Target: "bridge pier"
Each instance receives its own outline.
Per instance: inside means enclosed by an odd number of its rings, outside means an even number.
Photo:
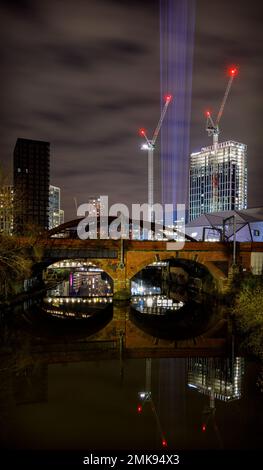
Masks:
[[[125,267],[123,268],[119,268],[117,269],[114,277],[113,278],[113,296],[114,300],[129,300],[131,295],[130,288],[131,282],[129,278],[127,278],[126,270]]]

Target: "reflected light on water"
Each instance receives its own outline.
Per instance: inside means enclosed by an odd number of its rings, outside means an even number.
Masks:
[[[151,314],[165,314],[169,310],[178,310],[184,306],[184,302],[171,299],[164,295],[150,295],[146,296],[136,296],[132,297],[131,303],[134,308],[142,313]]]

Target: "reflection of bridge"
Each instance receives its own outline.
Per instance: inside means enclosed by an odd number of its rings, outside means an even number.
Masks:
[[[176,250],[176,242],[156,241],[122,240],[89,239],[85,240],[61,238],[44,238],[38,240],[37,247],[40,258],[42,269],[59,260],[68,259],[87,259],[105,271],[113,279],[114,293],[124,294],[130,291],[130,281],[138,272],[153,262],[172,259],[179,264],[183,260],[198,263],[206,267],[208,272],[213,276],[218,291],[223,291],[227,287],[230,267],[232,263],[232,243],[214,242],[198,242],[186,241],[183,249]],[[250,270],[252,254],[263,251],[263,243],[250,243],[237,243],[236,249],[237,255],[237,263],[245,270]],[[20,243],[32,250],[29,240],[20,238]]]
[[[45,414],[54,413],[53,403],[63,402],[66,396],[67,407],[62,411],[66,421],[70,415],[72,396],[79,396],[80,385],[84,388],[85,400],[84,404],[90,404],[89,412],[95,408],[94,418],[101,403],[101,397],[98,384],[102,385],[102,395],[107,398],[112,386],[118,389],[120,383],[126,385],[125,394],[129,401],[128,413],[132,413],[131,400],[131,393],[137,386],[144,374],[141,366],[144,362],[136,360],[136,368],[132,367],[133,360],[126,362],[125,358],[146,358],[146,376],[145,391],[154,393],[150,405],[161,440],[160,444],[164,447],[184,438],[182,431],[187,425],[195,427],[195,415],[191,416],[191,421],[187,421],[192,398],[188,399],[186,389],[188,368],[186,361],[169,359],[154,361],[150,370],[151,357],[187,357],[188,354],[206,356],[225,354],[225,347],[218,348],[219,339],[214,338],[214,349],[212,336],[198,339],[196,344],[191,341],[183,342],[176,347],[168,341],[153,345],[156,339],[142,333],[131,324],[128,317],[128,305],[127,308],[114,308],[114,314],[111,322],[99,332],[88,337],[88,331],[82,338],[66,337],[49,339],[33,336],[31,332],[27,335],[18,329],[14,331],[10,344],[6,343],[6,350],[0,357],[2,365],[0,395],[6,409],[13,411],[14,406],[26,404],[47,403],[40,412]],[[143,438],[148,443],[151,438],[143,435],[145,431],[145,420],[138,424]],[[125,336],[122,360],[120,343],[121,333]],[[56,369],[55,364],[68,364],[69,368]],[[155,438],[154,420],[150,420],[153,431],[152,437]],[[71,388],[64,384],[71,384],[77,392],[72,395]],[[114,394],[114,411],[119,399]],[[10,390],[11,399],[6,397],[6,390]],[[7,421],[6,417],[2,429],[6,431]],[[145,410],[146,423],[149,418],[149,412]],[[23,411],[16,410],[19,414],[19,424]],[[77,369],[72,369],[72,363],[77,363]],[[116,359],[108,364],[106,359]],[[77,374],[72,376],[72,370],[77,370]],[[96,375],[91,375],[96,366]],[[90,387],[97,392],[90,393]],[[25,409],[25,418],[27,421],[27,409]],[[149,382],[151,372],[153,381]],[[89,427],[85,427],[85,431],[89,432]],[[91,365],[96,360],[95,367]],[[226,361],[222,357],[222,364]],[[47,407],[48,401],[51,411]],[[179,435],[175,435],[176,428]],[[199,362],[204,359],[199,357]],[[16,415],[12,413],[11,418]],[[88,361],[92,361],[89,366]]]
[[[27,326],[21,330],[15,332],[16,340],[13,344],[17,369],[28,366],[32,363],[53,363],[76,362],[104,359],[119,359],[121,354],[123,359],[153,357],[157,358],[197,356],[224,356],[228,349],[228,342],[226,336],[227,327],[226,320],[221,319],[201,335],[182,340],[166,339],[157,338],[139,328],[132,320],[129,303],[125,305],[113,304],[113,317],[109,321],[94,332],[94,324],[91,329],[82,322],[79,332],[72,332],[72,326],[67,325],[71,334],[70,340],[63,329],[62,335],[53,335],[49,321],[46,326],[47,334],[41,321],[38,331],[37,326],[39,318],[35,316],[35,333],[38,337],[37,341],[33,338],[27,321]],[[9,354],[13,347],[8,344],[4,345],[9,348]],[[5,360],[10,356],[5,354]],[[98,315],[98,323],[100,326],[100,320]]]

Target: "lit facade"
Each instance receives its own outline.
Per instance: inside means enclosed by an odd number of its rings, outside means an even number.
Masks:
[[[12,185],[6,185],[1,188],[0,189],[0,233],[5,233],[9,235],[12,235],[13,231],[13,214],[14,216],[13,210],[14,190]]]
[[[61,192],[60,188],[52,185],[50,185],[49,188],[49,229],[55,228],[64,222],[64,212],[60,207],[61,196]]]
[[[233,141],[227,141],[218,144],[216,160],[216,166],[214,162],[214,146],[203,147],[200,152],[192,153],[190,157],[189,197],[189,220],[193,220],[202,214],[214,212],[213,199],[213,172],[216,176],[217,194],[216,206],[218,211],[241,210],[247,208],[247,145]]]
[[[107,294],[110,290],[110,286],[108,282],[103,280],[102,281],[101,272],[93,272],[95,271],[87,272],[77,272],[70,273],[70,294],[76,294],[88,296],[103,295]]]
[[[95,197],[90,196],[88,200],[88,204],[90,204],[93,208],[92,207],[92,211],[89,216],[100,217],[101,208],[101,204],[100,197],[93,196]]]
[[[244,373],[244,359],[240,357],[235,357],[233,360],[221,358],[188,358],[188,387],[195,389],[200,393],[210,396],[222,401],[230,401],[240,399],[242,391],[242,380]]]

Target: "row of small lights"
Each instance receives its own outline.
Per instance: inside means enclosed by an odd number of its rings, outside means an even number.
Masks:
[[[154,313],[159,314],[164,314],[166,310],[166,308],[164,309],[165,306],[159,306],[157,307],[139,307],[139,311],[142,313],[146,313],[146,314],[150,313],[150,314]],[[168,310],[177,310],[181,307],[177,306],[173,306],[168,308],[170,309]]]
[[[53,310],[47,309],[46,312],[52,314],[64,316],[76,317],[76,313],[72,312],[66,312],[58,310]],[[79,315],[81,316],[79,317],[84,318],[88,318],[92,316],[84,313]]]
[[[168,299],[164,296],[155,295],[151,296],[139,297],[135,297],[132,299],[132,303],[136,303],[139,301],[147,300],[146,301],[157,299],[157,304],[158,306],[158,302],[162,302],[162,305],[172,306],[176,306],[180,307],[184,305],[184,304],[182,301],[174,303],[169,299]]]
[[[66,303],[103,303],[112,302],[112,298],[104,298],[106,297],[101,298],[95,297],[91,299],[89,298],[90,299],[78,298],[80,299],[72,298],[54,298],[50,297],[47,299],[49,303],[57,303],[61,304]]]
[[[93,263],[89,262],[84,262],[86,261],[81,262],[75,261],[68,261],[64,262],[58,262],[51,265],[50,268],[61,267],[71,267],[69,266],[76,267],[87,266],[92,267],[97,270],[98,269],[100,269],[102,271],[101,269],[96,267]]]

